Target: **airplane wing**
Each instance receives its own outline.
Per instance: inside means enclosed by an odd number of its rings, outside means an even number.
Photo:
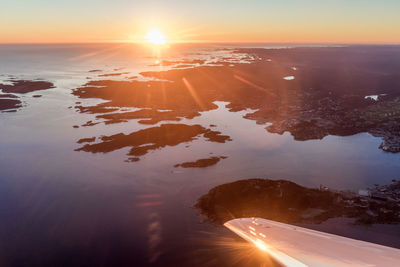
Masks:
[[[284,266],[293,267],[313,267],[372,266],[393,267],[400,266],[400,249],[393,248],[339,236],[282,223],[264,219],[256,218],[242,218],[229,221],[224,224],[229,229],[267,253],[278,262]]]

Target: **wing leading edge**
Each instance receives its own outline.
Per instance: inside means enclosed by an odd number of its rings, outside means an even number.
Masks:
[[[400,266],[400,249],[393,248],[362,241],[343,237],[269,220],[257,218],[242,218],[229,221],[224,224],[229,229],[267,253],[278,262],[284,266],[293,267],[302,267],[307,266],[312,267],[375,266],[389,267]]]

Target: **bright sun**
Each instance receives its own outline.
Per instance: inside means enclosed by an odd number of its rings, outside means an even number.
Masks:
[[[152,31],[147,32],[146,36],[145,36],[147,41],[155,45],[163,45],[166,43],[166,39],[165,35],[162,34],[159,30],[155,29],[151,30]]]

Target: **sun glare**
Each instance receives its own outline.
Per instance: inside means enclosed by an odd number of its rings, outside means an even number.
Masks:
[[[166,43],[166,39],[165,35],[160,32],[160,31],[156,29],[150,30],[152,31],[147,32],[146,37],[147,42],[148,42],[155,45],[163,45]]]

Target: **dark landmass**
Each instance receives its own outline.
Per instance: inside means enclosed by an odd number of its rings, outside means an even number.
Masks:
[[[129,74],[129,72],[121,72],[119,73],[102,74],[98,76],[100,77],[105,77],[120,76],[125,74]]]
[[[12,85],[2,84],[0,84],[0,90],[1,88],[4,93],[16,93],[23,94],[36,91],[49,89],[54,88],[54,84],[50,82],[44,81],[37,81],[17,80],[13,80],[10,82],[14,83]]]
[[[127,147],[132,147],[128,154],[129,161],[138,161],[140,157],[145,155],[150,151],[162,148],[168,146],[175,146],[185,142],[190,142],[202,136],[207,140],[205,141],[223,143],[230,140],[229,136],[223,135],[219,132],[214,131],[205,128],[199,125],[173,124],[162,124],[162,125],[137,131],[127,135],[122,133],[117,134],[110,136],[103,136],[99,138],[101,141],[94,144],[87,144],[75,150],[78,151],[84,151],[94,153],[107,153]]]
[[[262,60],[272,59],[272,64],[279,64],[287,67],[296,65],[296,69],[287,74],[295,76],[295,80],[287,81],[288,85],[286,92],[284,110],[280,107],[275,114],[263,108],[252,114],[248,114],[245,118],[254,119],[261,123],[272,122],[267,131],[281,134],[287,131],[291,133],[296,140],[320,139],[328,135],[339,135],[343,136],[366,132],[381,137],[384,141],[379,148],[389,152],[399,152],[400,131],[396,128],[400,120],[398,112],[400,91],[400,46],[379,46],[373,47],[317,48],[313,49],[307,48],[289,49],[282,53],[278,50],[262,51],[257,49],[251,51]],[[364,98],[368,95],[380,95],[378,101]],[[250,50],[240,50],[250,52]]]
[[[0,94],[0,98],[17,98],[19,97],[13,94]]]
[[[85,143],[90,143],[95,141],[96,139],[96,137],[92,137],[90,138],[83,138],[77,141],[78,144]]]
[[[0,94],[0,111],[4,111],[9,109],[13,109],[22,107],[22,101],[20,101],[20,97],[11,93],[24,94],[40,90],[44,90],[54,88],[54,86],[52,83],[45,81],[38,81],[16,80],[9,80],[13,83],[12,85],[6,84],[0,84],[0,89],[6,94]],[[41,97],[41,95],[33,95],[34,98]],[[12,99],[1,99],[3,98],[14,98]],[[13,112],[15,111],[17,110],[13,110]]]
[[[221,185],[212,189],[198,200],[195,206],[210,222],[223,223],[234,218],[251,217],[259,217],[286,223],[321,223],[330,218],[341,217],[354,218],[356,223],[362,224],[387,223],[400,223],[400,181],[395,181],[390,185],[377,187],[364,196],[348,191],[333,191],[325,188],[317,189],[306,188],[289,181],[283,180],[249,179]]]
[[[81,125],[81,126],[85,127],[92,126],[99,124],[99,122],[87,121],[86,123]]]
[[[20,108],[22,106],[22,102],[20,100],[10,99],[0,99],[0,111],[2,111],[10,109]]]
[[[215,165],[222,159],[228,158],[224,156],[220,156],[222,157],[213,157],[202,159],[192,162],[186,162],[179,164],[174,165],[174,167],[191,168],[202,168],[211,166]]]
[[[230,102],[227,106],[231,112],[249,109],[257,110],[244,116],[248,119],[255,120],[260,124],[270,123],[266,130],[280,134],[290,132],[296,140],[321,139],[328,135],[338,135],[343,136],[366,132],[382,138],[384,142],[379,146],[383,151],[400,152],[400,53],[400,46],[352,46],[344,47],[274,49],[239,49],[237,52],[250,54],[255,60],[250,64],[237,64],[233,66],[225,62],[217,62],[218,66],[200,66],[193,68],[141,73],[144,77],[161,79],[158,81],[90,81],[83,87],[75,89],[72,93],[81,98],[98,98],[108,101],[95,106],[77,107],[80,112],[99,114],[98,118],[104,119],[106,123],[124,122],[130,119],[140,119],[141,123],[153,124],[162,121],[169,120],[178,121],[182,118],[192,118],[200,115],[200,112],[216,109],[215,101]],[[112,113],[112,108],[131,107],[145,109],[133,112]],[[380,95],[377,101],[364,97],[369,95]],[[293,75],[294,80],[285,80],[285,78]],[[183,63],[179,61],[173,63]]]

